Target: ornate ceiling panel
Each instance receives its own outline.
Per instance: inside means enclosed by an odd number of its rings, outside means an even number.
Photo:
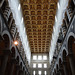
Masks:
[[[49,52],[50,45],[52,33],[53,31],[53,27],[55,19],[56,10],[57,6],[57,0],[20,0],[22,8],[23,15],[26,29],[27,34],[28,38],[31,51],[31,52],[35,53],[34,52],[38,53],[41,52],[39,53]]]

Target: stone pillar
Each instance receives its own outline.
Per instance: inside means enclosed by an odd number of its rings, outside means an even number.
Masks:
[[[1,66],[0,75],[4,75],[7,64],[8,59],[8,55],[4,55],[3,58],[2,65]]]
[[[23,75],[25,75],[25,70],[23,70]]]
[[[69,60],[72,73],[72,75],[75,75],[75,65],[74,61],[73,56],[72,54],[69,54]]]
[[[60,75],[59,69],[56,74],[56,75]]]
[[[10,75],[13,75],[14,67],[14,65],[16,62],[14,58],[12,58],[10,63],[11,63]]]
[[[64,71],[65,75],[69,75],[68,72],[67,66],[67,62],[64,61],[63,63]]]
[[[16,71],[15,75],[18,75],[19,74],[20,66],[19,64],[16,64]]]
[[[54,75],[56,75],[56,71],[54,71]]]
[[[19,70],[19,74],[17,75],[23,75],[23,71],[21,70]]]
[[[8,60],[8,57],[10,53],[10,50],[8,49],[4,50],[3,51],[3,55],[1,68],[0,73],[0,75],[4,75],[6,68]]]
[[[59,69],[60,75],[64,75],[63,70],[63,68],[61,68]]]

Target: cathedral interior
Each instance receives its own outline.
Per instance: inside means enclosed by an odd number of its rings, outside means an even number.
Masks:
[[[0,75],[75,75],[75,0],[0,0]]]

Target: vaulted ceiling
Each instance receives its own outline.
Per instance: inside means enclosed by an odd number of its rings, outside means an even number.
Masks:
[[[51,38],[52,38],[53,26],[55,21],[55,17],[57,5],[57,0],[20,0],[23,14],[25,26],[26,30],[29,43],[30,49],[32,53],[45,53],[49,52],[50,48],[49,50],[50,46]]]

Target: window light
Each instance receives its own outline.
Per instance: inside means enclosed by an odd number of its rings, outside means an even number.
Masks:
[[[57,23],[57,17],[55,15],[55,19]]]
[[[36,63],[33,63],[33,68],[36,68]]]
[[[47,63],[44,63],[44,68],[47,68]]]
[[[15,47],[16,46],[20,43],[16,40],[14,42]]]
[[[20,10],[21,6],[19,3],[18,10]]]
[[[42,64],[40,62],[38,65],[38,68],[42,68]]]
[[[35,55],[33,55],[33,60],[37,60],[37,56]]]
[[[42,60],[42,56],[40,55],[38,55],[38,60]]]
[[[57,3],[58,6],[58,10],[60,8],[59,1],[58,4]]]
[[[22,24],[23,22],[23,16],[21,22]]]
[[[47,55],[43,55],[43,60],[47,60]]]
[[[33,71],[33,75],[35,75],[35,71]]]
[[[44,74],[47,75],[47,71],[44,71]]]
[[[41,71],[38,71],[38,74],[41,75]]]

